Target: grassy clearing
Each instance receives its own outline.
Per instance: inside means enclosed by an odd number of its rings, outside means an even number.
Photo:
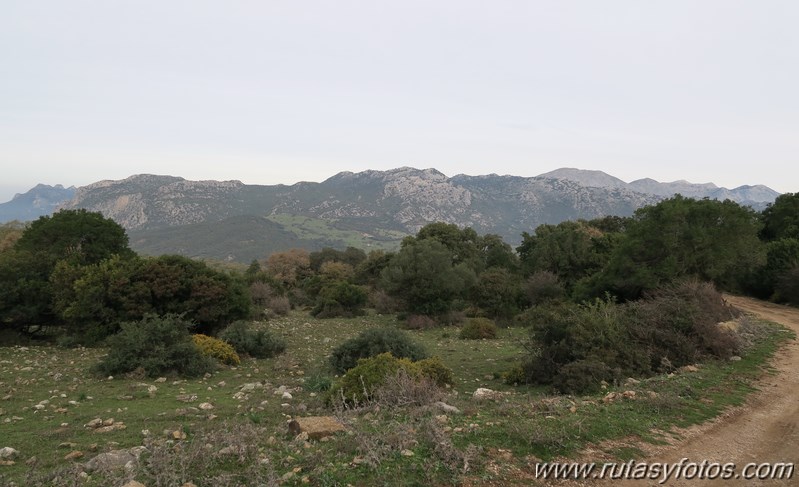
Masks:
[[[301,239],[329,241],[340,242],[347,246],[372,250],[378,250],[394,251],[398,250],[400,242],[407,234],[402,232],[389,230],[373,229],[374,235],[370,235],[356,230],[341,230],[330,225],[330,221],[317,218],[285,214],[276,214],[266,217],[271,221],[282,225],[285,229]]]
[[[168,376],[164,382],[129,377],[97,378],[88,372],[104,351],[53,347],[0,347],[0,447],[11,446],[20,452],[15,465],[0,466],[0,484],[16,482],[17,485],[121,485],[123,480],[134,477],[148,485],[179,485],[190,480],[198,485],[420,485],[460,483],[466,476],[472,480],[503,480],[529,468],[531,462],[572,455],[589,444],[634,437],[648,441],[663,441],[658,432],[707,420],[730,405],[739,405],[764,371],[766,362],[782,342],[793,336],[777,325],[758,324],[758,337],[740,362],[708,362],[697,371],[650,378],[637,384],[608,390],[594,397],[549,396],[543,388],[511,387],[500,382],[499,375],[520,360],[525,329],[501,329],[498,340],[459,340],[457,327],[411,332],[433,354],[442,358],[458,378],[446,401],[463,412],[444,417],[433,408],[329,410],[321,392],[332,379],[325,359],[334,346],[375,324],[397,324],[393,316],[316,320],[299,311],[262,325],[287,338],[287,353],[272,359],[247,359],[239,367],[223,367],[208,377],[190,381]],[[67,454],[80,450],[84,462],[99,452],[150,444],[151,452],[142,463],[147,468],[126,473],[93,474],[81,481],[75,460],[65,460]],[[351,434],[335,436],[330,442],[297,442],[287,434],[286,422],[292,416],[336,414],[351,427]],[[100,434],[84,425],[96,417],[124,423],[125,429]],[[603,454],[626,461],[640,454],[632,444],[616,443]],[[470,396],[480,386],[507,393],[499,401],[476,402]],[[635,398],[603,402],[604,393],[635,390]],[[259,382],[264,385],[240,395],[242,385]],[[284,385],[293,397],[285,400],[274,391]],[[213,410],[198,409],[201,403],[212,403]],[[221,453],[228,446],[235,454]]]

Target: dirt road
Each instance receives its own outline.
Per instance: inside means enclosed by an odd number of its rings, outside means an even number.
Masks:
[[[791,341],[776,354],[773,361],[774,373],[766,375],[758,385],[759,391],[753,394],[744,406],[732,410],[713,421],[681,431],[684,440],[659,450],[655,450],[648,461],[667,462],[678,462],[685,457],[694,462],[708,461],[724,463],[733,462],[741,469],[748,463],[779,462],[792,462],[799,466],[799,342]],[[744,297],[724,296],[729,303],[744,311],[781,324],[799,333],[799,310]],[[683,481],[672,480],[664,485],[673,486],[799,485],[799,472],[795,472],[792,480],[773,481],[742,480],[712,481]],[[622,485],[659,485],[655,482],[628,482]]]

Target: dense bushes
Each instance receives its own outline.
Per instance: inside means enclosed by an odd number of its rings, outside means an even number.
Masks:
[[[376,327],[365,330],[357,336],[344,342],[334,349],[330,358],[330,363],[337,372],[344,372],[356,366],[359,359],[371,357],[389,351],[393,356],[413,360],[420,360],[427,357],[427,352],[422,346],[413,341],[407,333],[392,327]]]
[[[526,381],[551,385],[563,392],[584,392],[596,388],[601,380],[611,381],[630,376],[644,376],[693,363],[708,356],[726,358],[737,352],[740,346],[735,336],[716,324],[730,319],[735,315],[731,308],[725,305],[721,296],[710,284],[689,281],[657,289],[641,300],[620,305],[611,299],[597,300],[579,305],[564,305],[552,308],[531,324],[531,340],[528,346],[528,356],[523,367]]]
[[[106,340],[110,351],[97,366],[97,370],[104,375],[126,373],[141,369],[147,376],[154,377],[169,373],[175,373],[190,377],[202,375],[213,369],[213,360],[203,355],[193,342],[189,329],[193,325],[176,315],[159,316],[149,315],[139,321],[122,323],[120,332]]]
[[[327,318],[340,316],[347,317],[352,317],[363,313],[363,307],[367,301],[367,292],[359,286],[351,284],[345,281],[337,281],[322,288],[317,299],[317,303],[311,313],[314,317]]]
[[[462,328],[460,334],[460,338],[465,339],[492,339],[497,337],[497,326],[493,321],[486,318],[470,318]]]
[[[245,354],[255,358],[269,358],[284,352],[286,348],[286,342],[282,337],[276,336],[266,330],[254,330],[250,328],[246,322],[239,321],[232,324],[226,328],[219,334],[219,338],[230,344],[239,354]]]
[[[391,402],[396,403],[397,397],[407,393],[409,386],[418,391],[421,384],[421,390],[429,390],[430,386],[441,387],[453,384],[452,371],[443,365],[437,358],[427,359],[415,362],[405,358],[398,358],[387,352],[368,358],[360,359],[355,367],[351,368],[334,384],[329,393],[330,400],[335,402],[340,400],[350,404],[361,404],[371,399],[383,385],[400,376],[399,380],[404,386],[405,391],[393,390],[391,394],[392,398]],[[423,394],[415,395],[419,401],[426,399]]]

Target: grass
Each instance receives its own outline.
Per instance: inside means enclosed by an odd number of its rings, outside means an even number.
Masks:
[[[395,251],[399,249],[401,240],[409,234],[391,230],[373,229],[374,234],[370,235],[360,231],[339,229],[332,226],[330,220],[303,216],[284,214],[274,214],[266,218],[271,221],[282,225],[285,230],[290,232],[300,239],[338,242],[350,247],[377,250]]]
[[[22,485],[110,485],[108,478],[96,473],[78,482],[78,472],[64,456],[75,450],[84,452],[83,462],[100,452],[152,443],[148,469],[129,473],[148,485],[236,485],[250,482],[323,485],[386,485],[455,484],[467,478],[505,480],[526,469],[533,460],[572,456],[588,445],[614,440],[605,454],[623,461],[641,455],[634,444],[624,443],[629,437],[653,442],[664,441],[660,433],[701,422],[732,406],[741,404],[778,346],[792,336],[775,325],[762,325],[762,336],[739,362],[707,362],[698,372],[652,377],[632,387],[637,398],[603,402],[603,395],[581,397],[551,396],[543,388],[507,386],[497,377],[519,361],[524,328],[501,329],[497,340],[461,340],[455,327],[411,332],[433,354],[454,370],[457,381],[446,401],[463,412],[441,421],[439,411],[423,408],[393,410],[331,411],[322,398],[333,377],[327,366],[327,356],[334,347],[369,326],[398,324],[393,316],[372,315],[350,319],[317,320],[298,310],[286,317],[260,324],[287,338],[287,353],[271,359],[244,359],[239,367],[222,367],[210,376],[192,381],[169,376],[163,381],[125,377],[97,378],[87,372],[101,357],[103,350],[44,347],[2,347],[0,355],[0,447],[11,446],[20,452],[16,465],[0,466],[0,484],[13,482]],[[292,416],[334,414],[349,424],[351,432],[326,442],[298,443],[287,434],[286,421]],[[111,419],[126,424],[125,429],[101,434],[83,426],[94,418]],[[501,400],[476,403],[470,396],[480,386],[508,393]],[[284,401],[274,390],[284,385],[294,398]],[[237,447],[238,456],[226,457],[218,453],[226,446]],[[245,395],[237,394],[245,383],[263,383]],[[173,431],[184,431],[188,439],[169,443]],[[211,402],[213,410],[199,410],[198,405]],[[188,403],[178,399],[197,396]],[[62,472],[55,481],[52,472]]]

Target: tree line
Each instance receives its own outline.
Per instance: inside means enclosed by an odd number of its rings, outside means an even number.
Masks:
[[[18,332],[48,334],[54,330],[71,340],[94,344],[117,332],[121,322],[137,320],[147,315],[181,314],[203,333],[213,334],[231,322],[250,317],[285,313],[292,308],[305,308],[318,317],[354,316],[369,306],[383,313],[398,313],[412,328],[457,322],[465,316],[486,317],[505,325],[524,321],[536,307],[553,299],[583,304],[610,295],[622,302],[635,301],[678,280],[692,278],[714,283],[717,288],[799,305],[799,194],[784,194],[760,213],[731,201],[697,200],[677,196],[638,210],[632,217],[611,217],[543,225],[524,235],[515,250],[498,235],[480,235],[472,229],[444,223],[430,223],[404,240],[397,252],[325,249],[314,252],[294,249],[254,262],[245,270],[224,269],[177,255],[142,257],[131,251],[125,229],[98,213],[66,209],[23,226],[11,223],[0,227],[0,328]]]

